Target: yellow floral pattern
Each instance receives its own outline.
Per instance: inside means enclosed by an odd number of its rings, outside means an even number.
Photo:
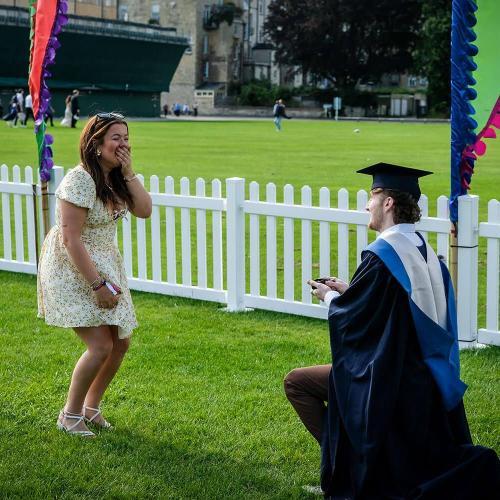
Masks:
[[[130,336],[137,323],[121,255],[116,242],[116,222],[108,209],[96,196],[95,184],[91,176],[82,166],[78,166],[68,172],[56,191],[56,223],[45,239],[41,251],[38,273],[38,316],[45,319],[47,324],[63,327],[85,327],[105,325],[117,325],[119,337],[124,338]],[[87,218],[81,234],[81,239],[85,246],[100,275],[104,278],[118,285],[122,291],[117,306],[112,309],[103,309],[98,306],[89,284],[73,263],[63,244],[61,226],[60,200],[65,200],[80,207],[89,208]]]

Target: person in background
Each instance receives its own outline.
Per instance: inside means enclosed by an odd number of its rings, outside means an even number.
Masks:
[[[15,94],[16,98],[19,108],[19,112],[24,112],[24,90],[22,89],[18,89]]]
[[[10,127],[16,127],[18,116],[18,109],[19,107],[17,99],[15,95],[11,98],[9,105],[7,114],[3,116],[3,120],[6,121],[7,125]]]
[[[193,105],[193,116],[196,117],[198,116],[198,103],[195,101]]]
[[[73,90],[71,98],[71,111],[72,115],[71,122],[71,128],[76,128],[77,121],[79,120],[80,110],[78,98],[79,96],[79,91],[77,90]]]
[[[65,100],[65,110],[63,119],[61,121],[61,125],[65,127],[71,127],[72,120],[71,99],[71,95],[68,95]]]
[[[46,122],[50,121],[50,126],[53,127],[54,125],[53,119],[55,111],[51,104],[49,106],[46,111],[44,118],[45,123],[48,123]]]
[[[282,118],[291,119],[291,117],[287,115],[285,110],[285,106],[282,99],[279,99],[275,104],[273,109],[274,119],[274,123],[277,131],[281,131],[282,128],[281,125]]]
[[[168,116],[168,114],[169,108],[168,110],[168,105],[166,102],[163,106],[163,113],[165,118],[169,117]]]
[[[140,218],[149,218],[152,210],[152,200],[133,170],[128,126],[123,116],[117,113],[99,113],[88,121],[80,136],[80,164],[68,172],[57,189],[56,223],[46,237],[41,250],[38,272],[38,316],[44,318],[47,324],[73,329],[86,346],[86,350],[77,362],[73,372],[66,402],[57,419],[57,428],[71,434],[89,437],[96,435],[86,426],[91,423],[95,428],[108,429],[112,427],[101,413],[100,404],[104,393],[116,374],[129,347],[131,334],[137,323],[123,262],[115,239],[117,222],[129,212]]]
[[[17,115],[15,119],[14,120],[14,128],[15,126],[16,128],[18,119],[20,120],[22,126],[24,122],[25,117],[24,108],[24,90],[19,88],[16,92],[15,97],[17,105]]]
[[[24,121],[22,125],[26,127],[28,119],[30,119],[31,118],[34,122],[34,117],[32,105],[32,98],[30,94],[27,94],[24,101],[25,116]]]

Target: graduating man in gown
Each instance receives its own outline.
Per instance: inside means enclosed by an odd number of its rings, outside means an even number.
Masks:
[[[306,427],[321,445],[321,489],[325,496],[335,499],[500,499],[500,463],[495,451],[472,444],[462,400],[466,387],[459,377],[459,359],[454,294],[448,270],[413,226],[420,219],[418,178],[431,173],[382,163],[358,171],[373,176],[371,196],[367,209],[370,213],[370,228],[381,234],[362,254],[362,260],[349,285],[333,277],[324,284],[310,280],[312,293],[329,305],[329,321],[332,364],[295,369],[285,377],[285,393]]]

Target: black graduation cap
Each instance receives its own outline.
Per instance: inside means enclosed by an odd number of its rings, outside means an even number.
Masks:
[[[356,171],[356,172],[373,176],[373,183],[371,189],[382,188],[402,191],[410,193],[417,202],[419,200],[421,193],[418,182],[419,178],[433,173],[433,172],[399,166],[386,163],[378,163]]]

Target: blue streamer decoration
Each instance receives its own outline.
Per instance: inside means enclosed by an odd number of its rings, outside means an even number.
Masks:
[[[473,172],[476,157],[472,154],[463,154],[467,146],[476,143],[476,135],[474,131],[478,125],[471,115],[475,115],[475,110],[470,101],[474,100],[477,95],[475,90],[471,86],[477,83],[471,74],[477,67],[472,58],[477,54],[478,48],[472,43],[477,39],[473,29],[476,23],[475,13],[478,8],[474,0],[453,0],[452,7],[451,65],[451,181],[450,204],[450,218],[452,222],[458,222],[458,197],[467,193]]]

